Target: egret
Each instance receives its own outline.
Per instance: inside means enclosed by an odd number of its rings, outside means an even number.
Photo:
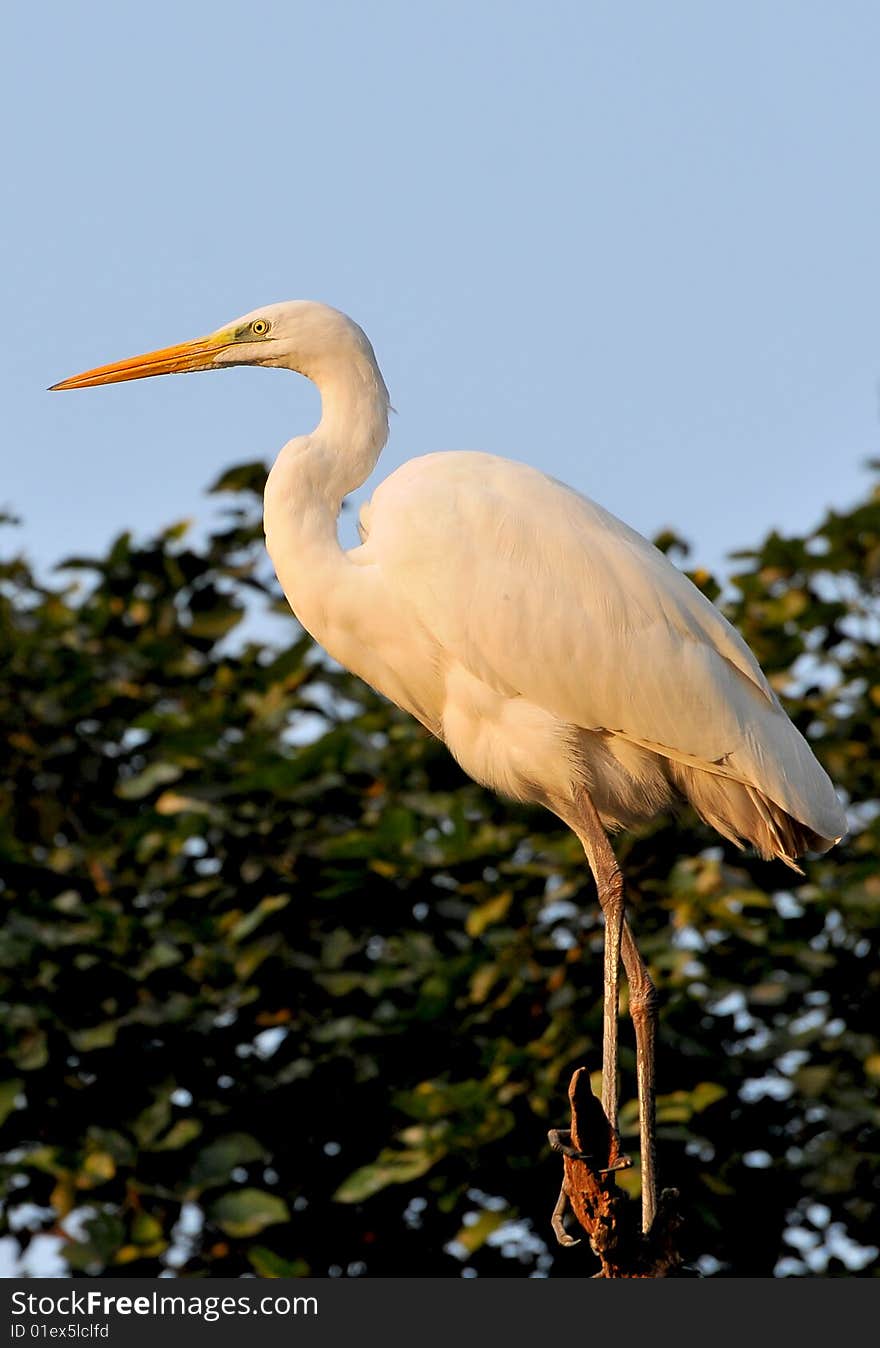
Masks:
[[[805,851],[824,852],[841,839],[846,823],[832,783],[783,709],[744,640],[702,593],[648,541],[591,500],[533,467],[481,452],[437,452],[407,462],[381,484],[359,514],[360,545],[345,550],[338,541],[337,522],[343,499],[367,480],[388,437],[389,396],[372,347],[358,324],[325,304],[295,300],[258,309],[202,338],[90,370],[53,386],[60,390],[241,364],[288,368],[314,381],[323,405],[317,428],[284,444],[269,474],[264,497],[265,540],[280,583],[298,621],[332,657],[413,716],[446,745],[470,777],[505,796],[547,807],[579,837],[594,878],[605,923],[602,1104],[612,1130],[617,1126],[618,968],[622,956],[636,1040],[644,1230],[649,1230],[655,1211],[654,1064],[656,993],[625,916],[623,878],[608,836],[685,801],[726,839],[792,866]]]

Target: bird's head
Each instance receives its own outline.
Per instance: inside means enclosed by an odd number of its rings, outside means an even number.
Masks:
[[[164,374],[211,370],[231,365],[260,365],[291,369],[315,379],[336,362],[364,358],[375,367],[375,357],[368,339],[358,325],[341,312],[326,305],[309,301],[288,301],[262,307],[227,324],[206,336],[88,370],[51,386],[54,391],[95,386]]]

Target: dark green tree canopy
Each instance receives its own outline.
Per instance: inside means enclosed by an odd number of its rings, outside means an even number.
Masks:
[[[57,584],[44,585],[15,554],[0,564],[0,706],[6,748],[0,768],[0,996],[5,1059],[0,1080],[0,1186],[7,1258],[89,1274],[417,1275],[581,1276],[593,1270],[585,1249],[558,1250],[548,1228],[561,1170],[545,1144],[547,1127],[566,1122],[566,1084],[575,1065],[600,1066],[602,930],[579,844],[547,815],[513,807],[480,791],[418,726],[327,660],[297,628],[267,576],[257,510],[264,468],[245,464],[216,484],[231,502],[222,525],[200,542],[180,526],[143,545],[123,533],[104,557],[69,561]],[[724,604],[834,779],[854,803],[852,838],[798,876],[733,850],[687,815],[618,839],[634,928],[661,992],[659,1103],[661,1180],[682,1190],[686,1253],[707,1274],[875,1273],[880,1213],[880,870],[879,664],[880,494],[798,538],[770,537],[739,559]],[[636,1113],[631,1035],[624,1024],[624,1141],[635,1146]]]

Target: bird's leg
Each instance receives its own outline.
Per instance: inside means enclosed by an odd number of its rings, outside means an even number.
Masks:
[[[656,1131],[655,1048],[658,1014],[656,989],[638,949],[628,923],[624,920],[622,938],[622,956],[629,986],[629,1002],[636,1040],[637,1070],[637,1089],[639,1105],[642,1201],[642,1229],[646,1234],[651,1228],[656,1212],[657,1192],[656,1169]]]
[[[599,899],[605,917],[603,1075],[602,1104],[612,1129],[617,1129],[617,1022],[619,961],[622,956],[629,986],[629,1001],[636,1039],[642,1190],[642,1228],[646,1233],[652,1225],[656,1211],[655,1047],[657,1018],[657,993],[624,915],[622,874],[598,814],[587,792],[582,789],[577,792],[578,818],[576,830],[584,848],[596,882]]]
[[[585,790],[577,792],[578,815],[578,835],[583,845],[594,877],[605,922],[604,955],[604,996],[602,1106],[612,1130],[616,1133],[618,1112],[618,1028],[619,972],[624,914],[623,877],[595,807]]]

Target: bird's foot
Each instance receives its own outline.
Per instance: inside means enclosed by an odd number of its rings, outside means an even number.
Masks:
[[[595,1159],[594,1155],[578,1150],[570,1144],[571,1132],[566,1129],[551,1129],[548,1133],[548,1141],[551,1149],[572,1160],[577,1160],[592,1163]],[[601,1168],[595,1169],[595,1174],[604,1175],[632,1167],[632,1159],[625,1155],[620,1155],[611,1165]]]
[[[563,1220],[568,1200],[568,1192],[565,1179],[563,1181],[551,1220],[551,1226],[558,1243],[562,1246],[567,1247],[575,1246],[580,1243],[580,1239],[571,1235],[565,1230]]]

